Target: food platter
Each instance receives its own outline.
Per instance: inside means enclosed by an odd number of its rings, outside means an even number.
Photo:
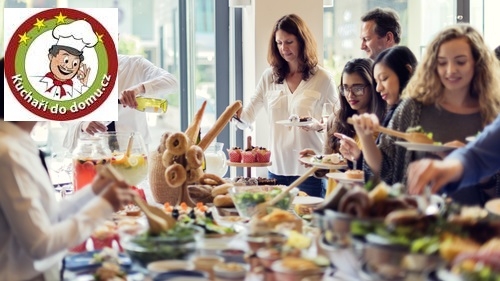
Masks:
[[[346,183],[354,182],[358,182],[363,183],[364,181],[364,179],[363,178],[359,179],[352,178],[348,178],[345,173],[337,172],[333,172],[335,173],[329,173],[325,175],[329,178],[331,178],[340,182],[348,182]]]
[[[464,139],[468,142],[472,142],[476,140],[477,138],[477,136],[469,136]]]
[[[331,164],[318,162],[314,161],[314,156],[305,156],[299,158],[299,161],[305,164],[317,167],[321,169],[344,169],[348,168],[347,163],[345,162],[341,162],[337,164]]]
[[[296,122],[292,122],[286,119],[287,120],[282,120],[276,121],[276,125],[277,124],[288,126],[293,126],[297,127],[306,126],[314,123],[314,121],[313,120],[307,121]]]
[[[416,143],[412,143],[404,141],[395,141],[395,144],[406,148],[407,150],[412,151],[436,152],[441,152],[448,151],[456,149],[456,147],[447,146],[443,145],[429,144]]]

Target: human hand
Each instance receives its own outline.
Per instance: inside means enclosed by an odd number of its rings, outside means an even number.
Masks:
[[[348,159],[352,161],[355,161],[359,159],[361,152],[361,151],[355,141],[351,138],[345,135],[338,133],[334,133],[334,136],[340,139],[340,146],[339,151],[345,159]]]
[[[86,64],[82,63],[80,68],[77,73],[77,78],[80,82],[82,85],[87,86],[88,79],[91,68],[86,66]]]
[[[368,137],[373,138],[374,131],[378,131],[378,127],[380,126],[378,117],[374,114],[365,113],[360,115],[356,115],[356,114],[352,116],[352,124],[354,127],[356,131],[356,133],[360,138],[364,137]]]
[[[107,130],[107,126],[105,126],[102,122],[96,121],[92,121],[90,122],[83,122],[81,127],[82,131],[92,135],[96,133],[102,132],[106,132]]]
[[[313,151],[315,150],[309,149],[303,149],[303,150],[299,152],[299,158],[305,157],[308,156],[316,155],[317,154]],[[313,166],[311,165],[305,164],[301,162],[306,168],[311,167]]]
[[[326,124],[324,124],[321,120],[321,122],[313,118],[312,121],[314,123],[312,123],[308,125],[300,126],[301,129],[307,131],[313,131],[317,132],[321,130],[325,130],[326,128]]]
[[[143,84],[139,84],[139,85],[129,88],[125,90],[120,93],[119,100],[123,107],[127,107],[136,108],[138,104],[137,105],[136,96],[143,94],[144,92],[145,94],[145,88]]]
[[[411,194],[422,194],[426,185],[427,187],[430,183],[432,192],[435,193],[441,189],[446,184],[461,179],[463,172],[463,166],[459,160],[452,159],[450,160],[438,160],[424,159],[422,160],[416,161],[410,164],[407,170],[408,179],[407,183],[408,187],[408,192]]]

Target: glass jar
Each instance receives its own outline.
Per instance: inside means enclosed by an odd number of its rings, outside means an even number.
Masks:
[[[92,182],[97,172],[97,166],[106,164],[111,161],[111,152],[108,146],[103,143],[100,137],[86,136],[82,136],[78,141],[77,146],[72,154],[73,168],[73,181],[74,191],[77,191],[86,185]]]
[[[102,138],[102,145],[110,147],[111,153],[111,164],[121,175],[128,184],[135,186],[142,182],[147,177],[148,169],[147,149],[141,134],[137,132],[105,132],[97,134],[97,135]]]
[[[223,177],[227,173],[228,167],[226,162],[227,158],[223,150],[224,143],[214,142],[205,150],[205,156],[206,168],[205,172],[217,175]]]

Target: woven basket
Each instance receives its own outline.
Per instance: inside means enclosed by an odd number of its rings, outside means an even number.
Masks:
[[[149,172],[149,176],[151,192],[154,199],[157,203],[163,204],[167,202],[172,205],[176,204],[181,192],[181,188],[172,188],[168,186],[165,180],[165,172],[166,168],[163,166],[161,158],[166,148],[165,145],[165,141],[168,137],[171,134],[167,132],[162,135],[160,143],[157,150],[152,151],[149,156],[149,163],[150,167]]]

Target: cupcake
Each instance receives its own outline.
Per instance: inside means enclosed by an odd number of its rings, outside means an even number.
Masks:
[[[270,158],[271,154],[270,150],[267,149],[263,147],[261,147],[257,150],[256,157],[256,162],[266,163],[270,162]]]
[[[240,163],[242,160],[242,152],[241,148],[237,147],[234,147],[230,149],[227,149],[229,157],[229,161],[231,162]]]
[[[255,162],[255,152],[251,149],[247,149],[241,153],[242,155],[242,162],[245,163],[251,163]]]

